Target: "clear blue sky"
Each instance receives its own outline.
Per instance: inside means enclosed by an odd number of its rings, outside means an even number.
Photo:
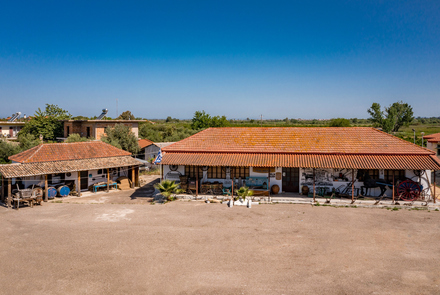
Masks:
[[[155,118],[191,118],[196,110],[204,110],[212,115],[225,115],[229,118],[258,118],[261,113],[266,118],[298,118],[369,117],[366,111],[374,101],[386,106],[400,99],[412,105],[416,116],[440,116],[440,1],[224,1],[4,1],[0,9],[0,118],[17,111],[30,114],[47,103],[57,104],[74,115],[97,116],[103,107],[108,108],[111,117],[116,115],[116,99],[119,99],[119,113],[129,109],[136,117]]]

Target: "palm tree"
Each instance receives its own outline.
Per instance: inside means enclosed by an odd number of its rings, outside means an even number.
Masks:
[[[243,186],[237,192],[237,197],[235,197],[235,200],[239,200],[237,199],[240,198],[244,200],[246,200],[246,196],[247,197],[253,196],[254,192],[254,191],[249,189],[249,187]]]
[[[176,184],[175,181],[165,180],[160,183],[155,184],[154,187],[160,191],[161,195],[165,197],[167,201],[171,201],[175,199],[175,195],[183,192],[182,188],[181,190],[179,184]]]

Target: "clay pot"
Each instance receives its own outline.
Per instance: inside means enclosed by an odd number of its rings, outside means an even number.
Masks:
[[[276,184],[272,186],[271,189],[272,194],[276,194],[274,195],[278,194],[280,189],[278,185],[277,186]]]

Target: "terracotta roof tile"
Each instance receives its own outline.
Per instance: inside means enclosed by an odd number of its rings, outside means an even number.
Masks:
[[[139,144],[139,148],[142,149],[152,144],[153,144],[155,143],[147,139],[139,139],[138,144]]]
[[[266,153],[262,154],[254,153],[179,153],[167,152],[163,157],[161,164],[168,165],[216,166],[239,166],[274,167],[290,167],[313,168],[335,168],[358,169],[399,169],[422,170],[430,169],[435,170],[440,170],[440,160],[436,157],[432,155],[363,155],[333,154],[270,154]]]
[[[440,142],[440,133],[434,133],[436,134],[431,134],[423,137],[425,140],[426,138],[428,142],[433,142],[435,143]]]
[[[62,173],[78,171],[83,171],[99,169],[112,168],[131,166],[135,166],[143,164],[130,156],[99,158],[87,159],[44,162],[26,163],[22,164],[18,163],[0,165],[0,172],[4,178],[25,177],[48,174]]]
[[[210,128],[162,149],[166,152],[236,152],[259,153],[287,153],[350,154],[432,154],[433,152],[373,128],[365,127],[352,127],[348,128],[330,127],[318,127],[314,128],[302,127],[271,127],[267,128],[253,127],[228,127],[224,128]]]
[[[30,149],[9,157],[10,160],[21,163],[31,163],[42,162],[59,161],[74,160],[98,158],[125,156],[132,155],[130,153],[110,145],[101,141],[90,141],[92,142],[62,143],[41,144]]]

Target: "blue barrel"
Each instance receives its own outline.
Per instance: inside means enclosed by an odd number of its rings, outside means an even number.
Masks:
[[[67,197],[70,193],[70,188],[64,185],[62,186],[60,186],[57,188],[58,196],[63,197]]]
[[[56,197],[57,196],[57,192],[56,188],[53,187],[49,187],[48,190],[48,198],[51,199]]]

